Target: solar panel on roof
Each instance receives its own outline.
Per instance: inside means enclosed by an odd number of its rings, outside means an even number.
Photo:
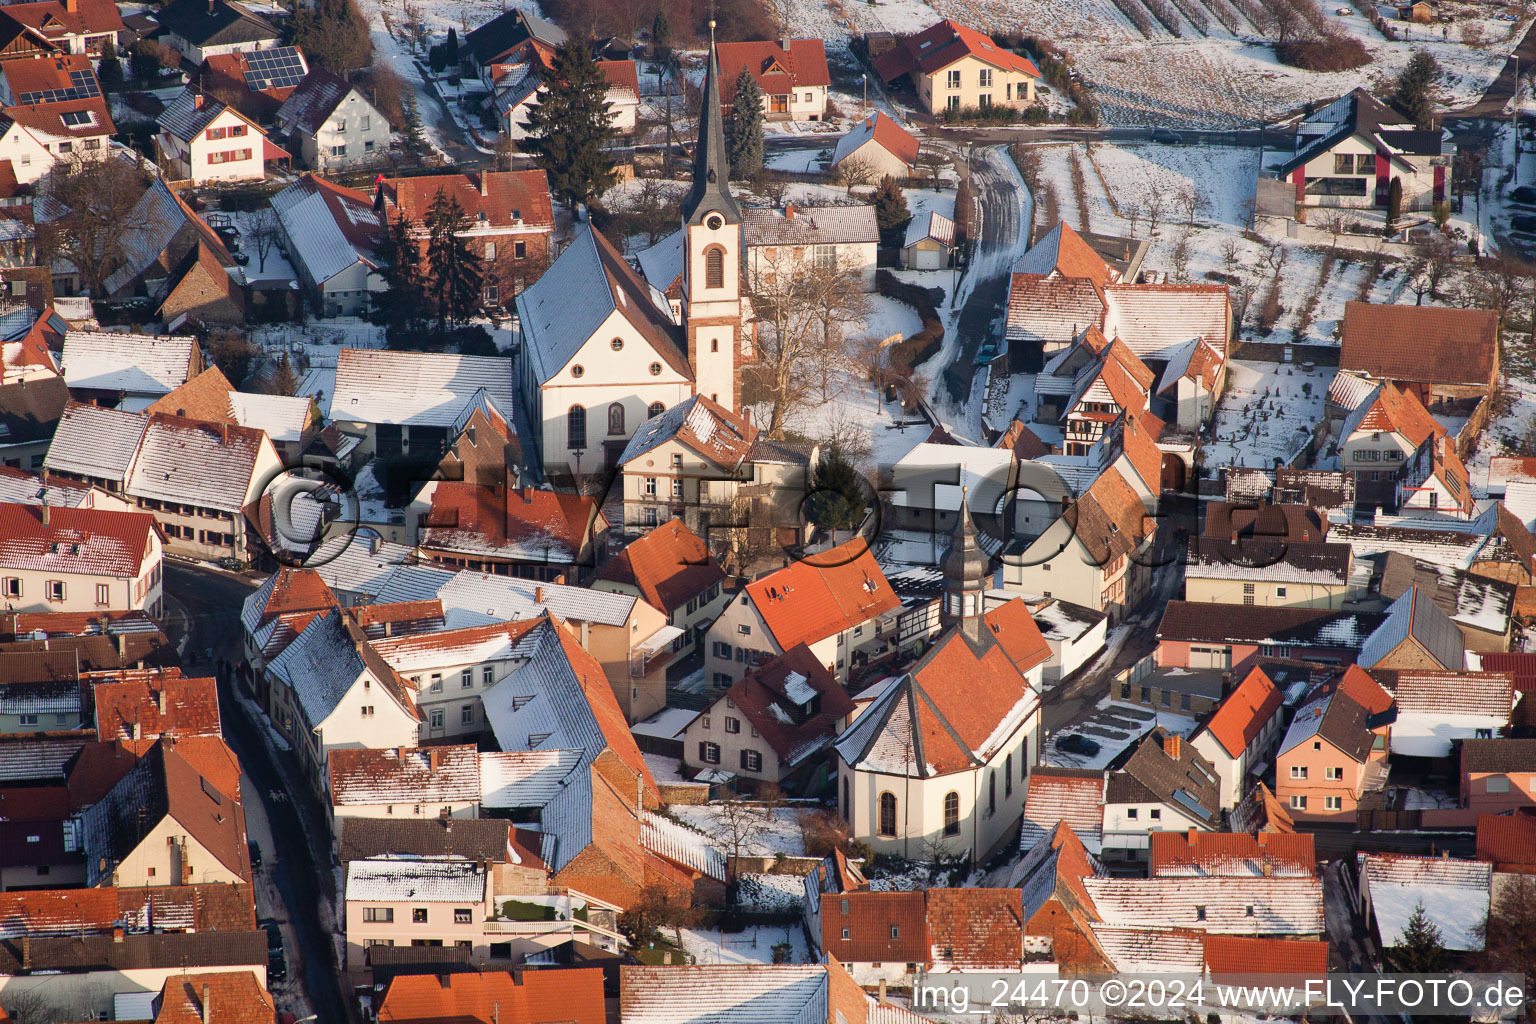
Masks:
[[[271,88],[284,88],[296,86],[308,72],[301,52],[295,47],[279,47],[249,54],[246,58],[245,82],[248,88],[255,91]]]
[[[1199,817],[1203,818],[1207,816],[1206,810],[1186,791],[1182,789],[1176,789],[1172,795],[1173,800]]]
[[[20,105],[27,106],[43,103],[56,102],[97,97],[101,95],[99,83],[93,72],[88,69],[69,71],[71,86],[67,88],[35,91],[21,94],[18,99]]]

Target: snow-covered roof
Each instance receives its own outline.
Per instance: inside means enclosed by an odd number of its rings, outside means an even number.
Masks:
[[[125,490],[135,497],[174,502],[239,514],[245,506],[263,446],[270,445],[261,431],[243,427],[207,423],[158,413],[150,418]]]
[[[392,573],[415,556],[415,548],[385,541],[365,530],[347,532],[324,541],[306,560],[306,567],[314,569],[332,590],[366,594],[375,599]]]
[[[829,1017],[827,967],[816,965],[729,964],[725,965],[624,968],[619,1013],[626,1024],[826,1024]]]
[[[507,420],[512,416],[515,388],[510,360],[500,357],[345,348],[338,351],[336,383],[328,405],[328,418],[340,421],[417,426],[452,426],[467,403],[484,398]]]
[[[1194,338],[1203,338],[1225,358],[1230,322],[1230,302],[1226,286],[1192,285],[1129,285],[1111,284],[1105,287],[1106,310],[1103,331],[1105,337],[1121,340],[1140,358],[1166,358],[1173,350]]]
[[[268,666],[268,673],[286,684],[295,695],[310,725],[316,728],[331,714],[351,687],[365,674],[366,667],[356,646],[341,623],[342,613],[338,611],[315,617]]]
[[[1227,877],[1085,878],[1083,884],[1106,925],[1192,928],[1216,933],[1262,935],[1314,935],[1324,932],[1322,883],[1316,878],[1271,877],[1235,879]]]
[[[1339,370],[1335,375],[1328,389],[1327,401],[1347,411],[1355,410],[1375,392],[1380,382],[1359,372]]]
[[[436,596],[442,601],[445,614],[453,625],[468,625],[486,622],[536,618],[547,610],[560,618],[606,625],[622,625],[628,620],[638,599],[634,596],[573,586],[478,573],[467,570],[453,575],[424,597]]]
[[[649,811],[643,811],[641,845],[667,859],[687,866],[710,878],[724,882],[727,877],[726,855],[720,848],[711,844],[709,837],[688,827]]]
[[[1012,482],[1015,457],[1011,450],[924,442],[917,445],[892,466],[891,503],[901,507],[955,511],[961,507],[961,487],[967,488],[965,500],[972,513],[992,514],[998,512]]]
[[[650,286],[664,293],[682,274],[684,261],[684,231],[680,228],[656,244],[640,251],[636,256],[642,274]]]
[[[149,417],[141,413],[131,413],[72,402],[64,409],[44,460],[44,466],[51,471],[110,481],[125,481],[148,425]]]
[[[293,250],[293,255],[303,266],[310,279],[320,286],[361,261],[371,268],[375,266],[372,247],[359,245],[357,239],[363,233],[378,235],[383,223],[371,204],[336,187],[307,176],[272,197],[271,205]]]
[[[1390,854],[1360,853],[1359,857],[1362,895],[1369,899],[1383,947],[1399,945],[1409,920],[1420,905],[1439,931],[1446,950],[1475,951],[1484,947],[1475,929],[1485,921],[1489,908],[1493,865],[1486,862]]]
[[[478,904],[486,898],[486,870],[474,861],[456,860],[372,858],[348,862],[345,898],[348,902],[405,902]]]
[[[903,245],[909,247],[927,239],[935,240],[946,246],[953,246],[955,242],[954,202],[952,195],[937,198],[929,209],[918,214],[909,221],[905,234]]]
[[[567,783],[568,777],[581,760],[583,751],[575,749],[542,749],[480,753],[481,807],[489,809],[502,809],[542,807],[555,797]]]
[[[1148,927],[1132,927],[1092,923],[1091,927],[1094,940],[1109,958],[1115,970],[1128,973],[1203,973],[1204,941],[1200,932],[1185,928]]]
[[[60,371],[71,389],[118,391],[147,396],[163,395],[187,382],[197,341],[188,336],[157,336],[121,333],[71,331],[65,336]]]
[[[447,745],[417,748],[345,749],[332,751],[328,768],[332,803],[337,806],[413,803],[433,804],[459,802],[477,803],[480,796],[479,757],[474,745]]]
[[[228,396],[235,420],[239,425],[263,430],[273,442],[298,442],[308,421],[311,401],[305,397],[230,392]]]

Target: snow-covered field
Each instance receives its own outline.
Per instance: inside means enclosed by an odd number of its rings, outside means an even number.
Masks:
[[[1288,460],[1306,444],[1312,428],[1322,419],[1327,389],[1335,370],[1331,367],[1318,367],[1309,372],[1296,365],[1251,362],[1234,359],[1229,363],[1227,389],[1219,405],[1214,424],[1214,440],[1206,442],[1206,464],[1213,466],[1242,466],[1272,468],[1276,459]]]
[[[799,824],[799,808],[792,806],[782,806],[773,809],[762,818],[760,826],[755,830],[752,841],[745,844],[741,852],[749,856],[771,856],[781,853],[791,856],[804,856],[804,845]],[[703,805],[674,805],[669,810],[675,817],[707,836],[728,854],[736,852],[726,848],[728,831],[721,826],[721,804]]]
[[[786,943],[790,946],[788,962],[802,964],[812,962],[803,927],[797,922],[781,926],[751,926],[740,932],[724,933],[717,929],[682,929],[683,949],[692,954],[698,964],[773,963],[773,946]]]

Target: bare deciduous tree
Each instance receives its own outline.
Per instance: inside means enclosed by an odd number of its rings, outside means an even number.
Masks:
[[[1181,282],[1186,282],[1188,278],[1188,268],[1191,251],[1191,234],[1190,230],[1184,230],[1179,236],[1171,255],[1171,261],[1175,278]]]
[[[738,798],[733,797],[714,805],[717,811],[716,820],[717,833],[714,837],[730,856],[726,871],[733,881],[737,871],[737,859],[762,845],[762,841],[768,833],[769,819],[764,807]]]
[[[1167,196],[1161,183],[1154,180],[1148,187],[1145,205],[1145,210],[1148,227],[1149,235],[1155,235],[1158,227],[1165,217],[1166,212]]]
[[[834,170],[834,181],[846,189],[847,194],[851,195],[854,188],[873,184],[878,180],[879,174],[878,169],[872,160],[862,155],[853,154],[837,164]]]
[[[258,270],[265,272],[265,262],[272,250],[280,244],[282,236],[281,226],[275,213],[270,206],[264,206],[253,214],[250,220],[247,235],[258,257]]]
[[[78,153],[59,163],[37,183],[38,195],[47,197],[62,211],[58,217],[36,225],[38,259],[46,264],[57,258],[74,265],[85,289],[95,298],[105,298],[102,285],[126,260],[139,232],[150,226],[150,213],[137,207],[150,181],[132,160],[112,157],[90,158]]]
[[[1222,244],[1220,252],[1225,272],[1229,279],[1234,276],[1235,270],[1241,258],[1242,250],[1237,240],[1233,238],[1228,238]]]
[[[1186,221],[1192,226],[1207,204],[1203,195],[1190,185],[1180,189],[1177,198],[1178,205],[1184,214]]]

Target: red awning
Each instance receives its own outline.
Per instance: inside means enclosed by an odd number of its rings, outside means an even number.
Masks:
[[[290,154],[267,139],[263,139],[263,162],[275,160],[286,160],[291,159]]]

